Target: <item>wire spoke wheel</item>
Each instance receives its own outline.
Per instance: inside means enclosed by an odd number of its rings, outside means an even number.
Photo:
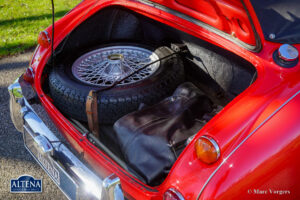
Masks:
[[[83,55],[76,60],[72,66],[72,73],[75,78],[80,81],[86,84],[96,86],[110,86],[115,82],[131,74],[146,65],[150,63],[159,59],[159,57],[152,51],[140,47],[126,46],[114,46],[112,47],[107,47],[98,49]],[[160,62],[157,62],[139,71],[125,80],[118,85],[123,85],[135,83],[143,80],[147,78],[157,71],[160,65]]]
[[[177,86],[185,80],[183,63],[179,56],[175,55],[167,59],[161,59],[175,52],[166,46],[154,47],[132,43],[118,43],[116,44],[106,44],[84,54],[76,55],[72,55],[68,58],[65,58],[52,69],[49,75],[49,87],[51,96],[55,105],[65,114],[75,119],[82,121],[87,122],[86,107],[86,98],[90,91],[109,87],[117,81],[123,80],[120,84],[108,90],[99,93],[97,105],[99,115],[98,120],[100,124],[112,124],[123,116],[138,109],[142,103],[150,106],[160,101],[173,93]],[[153,62],[149,67],[148,64]]]

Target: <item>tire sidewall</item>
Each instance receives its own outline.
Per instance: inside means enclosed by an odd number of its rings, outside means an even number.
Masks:
[[[77,90],[83,95],[87,95],[90,90],[96,90],[101,89],[106,87],[101,85],[101,87],[89,85],[82,82],[76,79],[72,73],[72,66],[75,61],[81,56],[89,52],[97,49],[102,48],[113,46],[132,46],[144,48],[151,51],[155,52],[160,59],[174,52],[169,48],[164,46],[156,49],[152,47],[146,45],[130,43],[114,43],[112,44],[108,44],[99,46],[93,49],[89,49],[88,51],[83,52],[75,59],[74,55],[67,58],[60,64],[55,69],[57,75],[56,78],[60,80],[64,85],[72,90]],[[175,70],[177,69],[180,74],[180,68],[179,70],[180,65],[172,67],[173,63],[178,63],[180,59],[176,55],[172,58],[164,59],[160,61],[159,68],[152,74],[148,77],[140,81],[134,83],[123,85],[119,85],[106,91],[100,92],[104,95],[115,96],[120,96],[127,95],[132,92],[137,93],[141,90],[147,89],[147,86],[152,86],[156,82],[166,78],[171,73],[171,70]]]
[[[184,70],[183,63],[177,54],[171,57],[160,61],[160,65],[156,72],[145,79],[132,84],[117,86],[108,90],[100,92],[98,95],[98,115],[99,123],[106,124],[113,124],[118,119],[125,115],[138,109],[139,105],[142,103],[149,105],[157,103],[167,96],[171,95],[178,85],[184,81]],[[49,77],[49,82],[50,94],[53,99],[55,105],[65,114],[78,120],[87,121],[85,106],[86,101],[89,91],[104,88],[87,85],[79,81],[72,75],[71,68],[73,63],[76,59],[67,58],[63,60],[58,66],[51,70]],[[162,58],[173,53],[173,51],[167,47],[163,46],[155,49],[155,52],[159,58]],[[132,46],[145,47],[144,45],[130,44]],[[99,47],[112,46],[112,44]],[[122,43],[122,45],[128,45],[128,43]],[[121,44],[113,44],[117,46]]]

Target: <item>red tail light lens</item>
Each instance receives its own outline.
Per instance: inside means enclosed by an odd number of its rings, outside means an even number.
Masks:
[[[164,200],[184,200],[183,196],[175,189],[173,188],[168,189],[164,194],[163,199]]]
[[[40,33],[38,37],[38,42],[40,46],[41,44],[41,46],[46,48],[50,46],[51,40],[49,35],[47,31],[44,31],[40,32]]]
[[[32,68],[30,67],[28,67],[23,75],[23,79],[28,82],[31,83],[33,83],[34,79],[34,73]]]

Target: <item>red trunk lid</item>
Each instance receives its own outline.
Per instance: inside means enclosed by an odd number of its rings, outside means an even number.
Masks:
[[[241,0],[151,0],[152,2],[156,2],[169,8],[180,12],[204,23],[208,25],[212,28],[227,34],[233,40],[238,40],[241,44],[245,44],[252,47],[253,50],[257,45],[257,38],[255,34],[255,30],[253,30],[252,25],[247,12],[243,3]]]

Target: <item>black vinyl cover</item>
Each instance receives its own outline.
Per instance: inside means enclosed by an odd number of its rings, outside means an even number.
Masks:
[[[114,129],[116,133],[118,142],[125,159],[130,168],[136,173],[143,178],[148,185],[154,185],[158,184],[160,180],[166,176],[176,159],[175,151],[178,144],[182,143],[189,137],[197,133],[203,125],[199,120],[204,114],[212,111],[212,103],[203,93],[190,82],[187,82],[180,85],[176,90],[172,96],[151,107],[147,107],[127,115],[118,120],[114,125]]]
[[[270,41],[282,43],[286,43],[291,44],[300,43],[300,0],[250,0],[253,6],[257,15],[264,34],[265,39]],[[274,38],[270,37],[270,34],[274,34]]]

